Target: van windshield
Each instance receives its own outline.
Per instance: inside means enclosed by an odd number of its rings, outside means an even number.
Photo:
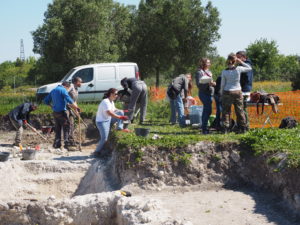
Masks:
[[[75,69],[71,69],[63,78],[61,81],[62,82],[67,81],[67,80],[72,73],[73,73]]]

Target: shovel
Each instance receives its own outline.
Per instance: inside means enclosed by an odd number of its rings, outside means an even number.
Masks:
[[[37,134],[43,139],[46,141],[48,141],[48,139],[38,132],[35,128],[30,125],[31,124],[26,123],[25,125],[28,127]]]
[[[87,125],[82,119],[80,115],[77,111],[70,107],[70,109],[74,115],[76,115],[78,119],[79,136],[79,148],[80,152],[82,150],[81,147],[82,140],[80,139],[82,139],[81,134],[81,121],[87,128]]]
[[[87,129],[88,126],[82,119],[80,115],[77,111],[70,107],[70,111],[71,110],[73,114],[77,116],[78,120],[82,122]]]

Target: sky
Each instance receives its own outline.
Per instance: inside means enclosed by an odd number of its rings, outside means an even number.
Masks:
[[[300,55],[300,31],[299,27],[300,17],[300,0],[253,0],[249,1],[241,0],[212,0],[213,5],[218,8],[222,22],[219,32],[221,36],[220,40],[215,43],[217,50],[220,55],[225,57],[230,53],[245,49],[250,44],[262,38],[276,41],[280,53],[286,55]],[[1,0],[0,7],[0,63],[8,60],[13,61],[20,56],[20,40],[23,39],[25,53],[25,57],[34,56],[39,57],[32,52],[33,42],[31,32],[35,30],[43,23],[44,13],[47,9],[47,5],[53,0]],[[139,0],[117,0],[121,3],[134,5],[138,5]],[[204,6],[209,0],[202,0]]]

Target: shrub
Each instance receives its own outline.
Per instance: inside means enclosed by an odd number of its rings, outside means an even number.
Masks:
[[[299,69],[294,77],[291,79],[292,83],[291,85],[293,90],[299,90],[300,88],[300,69]]]

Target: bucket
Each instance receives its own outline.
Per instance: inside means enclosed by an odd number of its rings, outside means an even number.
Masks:
[[[51,126],[42,126],[41,129],[43,134],[49,134],[53,131],[53,127]]]
[[[8,152],[0,152],[0,162],[4,162],[8,160],[10,153]]]
[[[189,113],[190,120],[190,124],[199,124],[201,127],[202,123],[202,118],[203,106],[194,105],[189,108],[190,114]]]
[[[137,136],[141,136],[145,137],[149,135],[150,131],[150,129],[148,128],[135,128],[135,133]]]
[[[31,160],[35,159],[36,154],[36,150],[29,149],[27,150],[23,150],[22,153],[22,159],[25,160]]]

